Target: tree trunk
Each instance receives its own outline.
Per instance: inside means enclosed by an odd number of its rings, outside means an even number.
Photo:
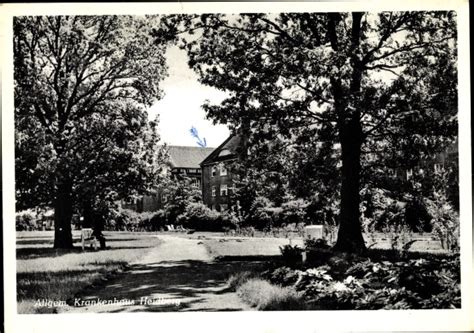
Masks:
[[[92,206],[90,202],[88,201],[86,201],[83,205],[83,221],[81,227],[84,228],[93,228],[94,221],[93,214]]]
[[[361,252],[366,249],[360,222],[360,183],[362,132],[360,117],[360,95],[363,66],[359,54],[361,23],[363,13],[355,11],[352,15],[352,24],[349,56],[353,70],[351,76],[349,91],[342,90],[341,78],[333,79],[334,95],[336,102],[336,109],[339,116],[338,126],[341,145],[342,169],[341,199],[340,210],[340,222],[337,241],[334,247],[335,250],[354,253]],[[337,34],[334,26],[330,26],[333,49],[337,50]],[[336,16],[330,23],[333,25],[338,23]]]
[[[54,220],[55,229],[54,248],[72,248],[73,246],[71,227],[71,223],[73,207],[72,196],[72,184],[66,180],[62,180],[58,185],[58,187],[54,204],[55,211]]]
[[[335,250],[347,252],[361,252],[366,249],[361,229],[359,203],[360,205],[360,174],[361,138],[360,122],[357,115],[349,121],[341,126],[340,131],[342,158],[342,175],[340,213],[340,222],[337,241],[334,247]]]

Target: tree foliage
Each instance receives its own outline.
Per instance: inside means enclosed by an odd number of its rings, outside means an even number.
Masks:
[[[178,38],[190,57],[189,64],[199,75],[201,82],[227,92],[229,96],[218,105],[207,103],[204,107],[208,115],[217,122],[228,123],[248,138],[248,145],[280,136],[293,139],[303,135],[328,144],[328,149],[337,148],[340,154],[336,157],[341,163],[334,166],[340,173],[340,225],[337,246],[341,250],[357,251],[365,247],[361,234],[359,204],[361,187],[369,183],[375,169],[383,171],[404,163],[416,163],[417,159],[425,158],[450,143],[456,134],[457,93],[456,52],[456,20],[454,12],[392,12],[370,13],[354,12],[350,13],[298,13],[229,15],[225,14],[208,14],[197,16],[169,16],[154,35],[159,38]]]
[[[50,205],[55,207],[55,247],[71,247],[70,221],[73,210],[77,208],[94,208],[137,191],[142,192],[155,180],[165,155],[157,146],[159,138],[157,131],[157,121],[148,122],[146,110],[161,94],[159,83],[166,73],[164,57],[164,45],[152,42],[149,32],[153,20],[145,17],[115,16],[38,16],[34,17],[15,17],[14,22],[14,60],[17,203],[19,209],[39,205]]]

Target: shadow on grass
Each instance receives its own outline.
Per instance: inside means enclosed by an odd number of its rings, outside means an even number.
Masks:
[[[197,311],[236,311],[242,309],[228,305],[216,307],[203,302],[215,297],[217,303],[226,301],[226,295],[234,292],[227,287],[227,282],[230,276],[236,273],[244,271],[252,271],[259,272],[265,270],[267,261],[245,261],[241,260],[235,261],[217,261],[209,262],[189,260],[181,261],[165,261],[142,265],[135,265],[128,268],[126,273],[117,275],[102,286],[87,288],[75,297],[91,301],[99,299],[103,300],[118,299],[134,300],[136,306],[142,298],[167,300],[180,303],[179,307],[168,304],[149,304],[138,307],[126,308],[130,305],[121,305],[117,308],[106,312],[119,312],[123,311],[140,312],[154,312]]]
[[[280,261],[281,259],[281,255],[266,256],[262,255],[243,255],[237,256],[231,255],[227,255],[225,256],[219,256],[215,258],[216,261],[221,262],[230,262],[235,261],[233,262],[246,261],[250,262],[259,261],[261,262],[266,261],[273,261],[271,262]]]
[[[93,282],[94,284],[98,283],[101,274],[105,273],[105,269],[90,270],[82,269],[76,269],[74,270],[47,272],[25,272],[17,273],[17,297],[18,301],[26,300],[47,299],[61,300],[61,301],[70,296],[68,293],[73,285],[80,288],[90,285],[91,281],[97,279],[98,281]],[[124,263],[117,262],[112,265],[120,266]]]
[[[16,240],[17,245],[29,245],[34,244],[36,245],[49,244],[53,245],[54,241],[53,239],[49,238],[40,239],[36,238],[29,238],[27,239],[21,238]]]
[[[107,244],[109,242],[122,242],[137,241],[141,241],[145,238],[122,238],[110,236],[108,238],[106,234],[105,236]]]
[[[83,251],[81,246],[74,247],[70,249],[56,249],[52,247],[47,247],[35,248],[31,247],[27,248],[20,248],[16,250],[16,258],[19,260],[54,257],[58,257],[69,254],[74,253],[86,253],[93,252],[93,253],[127,249],[128,250],[149,248],[154,246],[152,245],[149,246],[126,246],[108,247],[105,249],[99,249],[95,250],[89,247],[85,247]]]
[[[24,233],[26,234],[22,234],[18,235],[17,233],[17,239],[51,239],[51,241],[54,237],[54,235],[48,235],[32,234],[28,234]]]
[[[54,242],[54,239],[50,237],[46,238],[40,238],[33,237],[29,238],[20,238],[16,240],[17,245],[31,245],[36,244],[34,245],[51,244],[51,246]],[[121,242],[140,241],[144,239],[142,238],[118,238],[106,237],[106,241],[109,242]],[[80,242],[79,238],[73,240],[73,242]]]
[[[456,256],[457,255],[452,253],[446,252],[431,252],[413,251],[409,251],[402,253],[400,251],[391,249],[368,249],[365,256],[373,260],[379,261],[383,260],[392,261],[404,261],[412,259],[420,259],[420,258],[428,260],[436,259],[449,258]]]

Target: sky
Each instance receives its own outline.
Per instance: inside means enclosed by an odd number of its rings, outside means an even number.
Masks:
[[[164,97],[153,105],[148,111],[150,119],[154,119],[157,114],[159,114],[160,124],[160,133],[162,141],[170,145],[197,146],[196,139],[191,136],[190,130],[193,125],[198,131],[201,138],[205,136],[208,147],[216,147],[222,143],[229,135],[229,129],[224,125],[213,125],[211,120],[206,119],[205,113],[201,106],[207,98],[213,103],[218,103],[226,97],[225,93],[211,87],[205,86],[201,84],[197,81],[198,76],[188,67],[187,62],[188,58],[186,52],[173,45],[167,50],[166,57],[169,68],[169,75],[162,83],[162,88],[164,92]]]

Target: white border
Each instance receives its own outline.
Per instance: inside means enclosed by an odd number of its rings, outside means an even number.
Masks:
[[[66,331],[70,333],[88,331],[116,332],[141,330],[160,331],[208,331],[243,332],[276,332],[287,331],[302,332],[332,330],[340,331],[397,330],[467,330],[474,329],[473,303],[474,304],[472,265],[472,227],[470,123],[469,5],[467,1],[400,1],[384,3],[374,1],[358,2],[328,2],[192,3],[142,3],[92,4],[88,3],[74,4],[27,4],[1,5],[0,25],[1,29],[2,109],[3,179],[5,315],[6,332],[45,332]],[[14,204],[14,149],[13,92],[12,17],[18,15],[71,14],[69,15],[188,13],[223,12],[223,13],[300,11],[336,11],[433,10],[456,10],[458,14],[459,85],[460,107],[459,111],[460,201],[461,214],[462,310],[362,311],[273,312],[199,313],[140,313],[104,314],[16,315],[16,282]]]

